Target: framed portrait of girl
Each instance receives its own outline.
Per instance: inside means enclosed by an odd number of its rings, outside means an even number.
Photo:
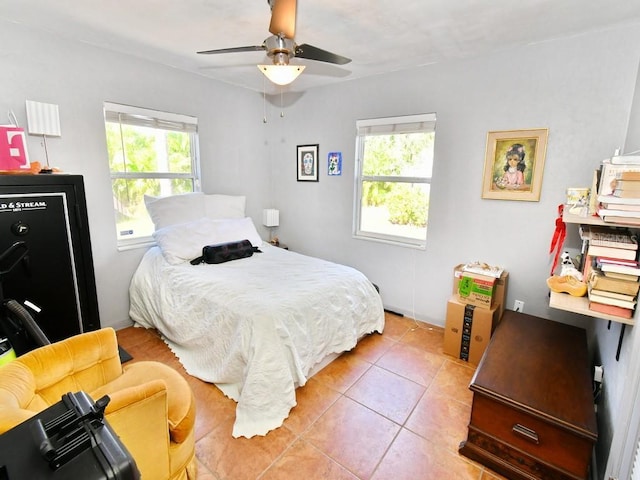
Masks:
[[[525,130],[493,131],[488,131],[484,169],[482,198],[491,199],[532,201],[539,201],[540,195],[548,135],[548,129],[543,128]]]

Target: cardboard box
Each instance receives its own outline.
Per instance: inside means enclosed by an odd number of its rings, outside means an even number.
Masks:
[[[464,360],[475,365],[479,363],[490,340],[492,334],[498,324],[501,317],[497,305],[490,309],[485,309],[463,303],[454,296],[448,301],[444,338],[444,353]]]
[[[479,305],[468,298],[463,297],[459,297],[459,285],[460,279],[463,273],[462,269],[465,264],[460,264],[454,267],[454,271],[453,294],[457,296],[462,303],[469,303],[484,308],[491,309],[498,306],[500,318],[504,312],[506,299],[508,278],[508,272],[504,271],[499,279],[495,280],[490,306],[484,305],[486,306]]]
[[[496,278],[463,271],[461,272],[458,284],[458,291],[457,295],[459,300],[464,303],[476,306],[477,307],[487,309],[494,307],[494,290]]]

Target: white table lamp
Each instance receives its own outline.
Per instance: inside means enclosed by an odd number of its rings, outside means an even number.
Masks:
[[[273,228],[279,226],[279,210],[275,209],[263,209],[263,225],[269,228],[270,234],[270,242],[274,244],[274,240],[277,242],[277,238],[274,239],[273,235]]]

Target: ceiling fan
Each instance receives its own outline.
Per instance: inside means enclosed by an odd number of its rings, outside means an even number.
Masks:
[[[280,85],[290,84],[306,67],[302,65],[289,65],[290,58],[295,57],[341,65],[349,63],[352,59],[306,44],[297,45],[294,40],[296,21],[297,0],[267,0],[272,12],[269,30],[272,35],[263,41],[261,45],[198,51],[197,54],[213,54],[258,51],[266,51],[268,56],[272,59],[273,65],[258,65],[259,69],[273,82]]]

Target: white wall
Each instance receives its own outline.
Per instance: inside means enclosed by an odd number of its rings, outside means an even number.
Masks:
[[[0,44],[5,46],[2,53],[3,73],[0,77],[0,115],[12,108],[21,125],[26,127],[25,99],[58,104],[60,111],[62,137],[49,139],[47,143],[51,164],[68,173],[84,175],[101,322],[102,326],[122,326],[130,323],[128,316],[128,286],[133,271],[144,250],[117,252],[113,208],[104,131],[103,102],[108,101],[191,115],[198,117],[204,190],[208,193],[249,193],[247,212],[257,220],[269,189],[261,179],[269,174],[261,152],[264,148],[261,102],[256,101],[256,94],[148,62],[28,30],[19,25],[0,22]],[[28,143],[30,158],[45,163],[44,150],[36,137],[30,137]],[[255,118],[254,127],[247,119]]]
[[[280,236],[294,249],[352,265],[364,271],[380,288],[386,307],[443,326],[454,264],[478,260],[503,265],[510,273],[507,304],[510,309],[515,298],[524,300],[526,312],[546,317],[561,315],[549,310],[545,280],[550,274],[549,244],[555,227],[557,206],[564,202],[566,186],[590,186],[593,171],[615,148],[623,145],[640,51],[638,29],[630,27],[499,52],[482,58],[429,66],[310,91],[289,108],[279,125],[271,125],[271,154],[274,165],[274,202],[281,212]],[[428,112],[437,112],[435,160],[426,252],[352,238],[353,182],[356,119]],[[487,131],[524,129],[547,126],[549,138],[540,202],[481,200],[481,192]],[[319,143],[321,160],[320,181],[316,184],[295,181],[295,144]],[[343,151],[343,176],[327,177],[325,155],[330,151]]]

